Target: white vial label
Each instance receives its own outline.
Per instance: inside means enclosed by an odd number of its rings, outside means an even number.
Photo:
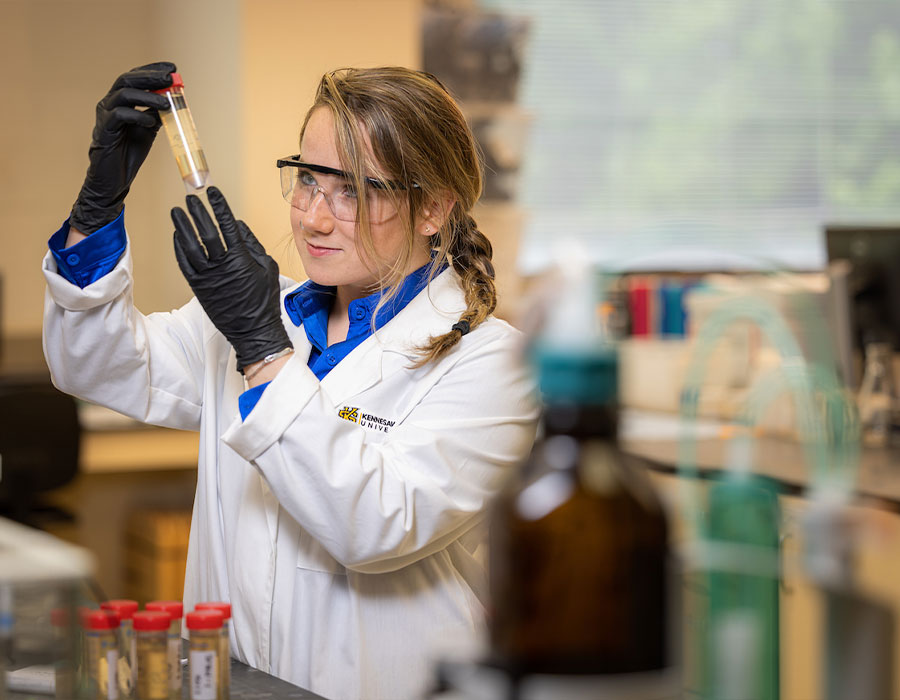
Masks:
[[[181,667],[180,657],[182,644],[180,637],[174,636],[170,636],[168,640],[168,666],[169,684],[170,690],[180,690],[182,686]]]
[[[107,665],[107,700],[118,700],[119,692],[117,678],[118,650],[109,650],[106,655]]]
[[[191,700],[216,700],[217,690],[218,670],[216,664],[217,651],[190,651]]]

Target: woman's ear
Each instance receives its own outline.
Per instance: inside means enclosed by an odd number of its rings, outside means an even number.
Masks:
[[[434,199],[427,205],[423,209],[419,217],[415,232],[429,237],[437,234],[446,223],[456,203],[456,199],[448,193],[447,195],[440,198],[440,200]]]

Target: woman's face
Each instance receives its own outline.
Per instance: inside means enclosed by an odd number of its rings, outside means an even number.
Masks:
[[[291,206],[291,223],[294,239],[306,273],[312,281],[322,285],[339,287],[353,299],[370,294],[387,271],[376,269],[375,262],[363,258],[357,246],[356,222],[336,218],[326,198],[317,192],[305,211],[295,206]],[[341,166],[336,143],[333,117],[329,109],[321,107],[313,111],[307,123],[301,144],[301,155],[304,162],[340,170]],[[401,216],[395,211],[384,222],[369,224],[377,259],[389,264],[398,259],[403,252],[406,238]],[[339,176],[305,171],[300,177],[321,187],[333,199],[340,195],[347,183]],[[427,237],[416,235],[416,247],[407,274],[427,263],[430,258]]]

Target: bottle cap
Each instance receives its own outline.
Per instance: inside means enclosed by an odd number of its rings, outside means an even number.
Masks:
[[[121,620],[130,620],[139,607],[137,601],[125,599],[115,599],[100,603],[101,609],[114,611],[118,613]]]
[[[190,630],[221,629],[223,622],[223,616],[220,610],[204,609],[188,613],[185,618],[187,627]]]
[[[167,613],[172,620],[180,620],[183,615],[183,605],[181,601],[150,601],[145,606],[145,610],[150,611],[161,611]]]
[[[168,91],[174,88],[184,88],[184,84],[182,78],[179,73],[172,72],[171,75],[172,82],[171,86],[157,90],[153,91],[158,94],[163,94]]]
[[[81,621],[83,628],[87,630],[113,630],[118,628],[119,624],[119,618],[113,611],[88,609],[82,612]]]
[[[203,602],[195,604],[195,610],[201,610],[206,609],[219,610],[222,614],[224,620],[229,620],[231,617],[231,604],[227,602]]]
[[[167,631],[170,625],[171,617],[169,613],[164,611],[146,611],[135,612],[133,617],[134,627],[136,631]]]

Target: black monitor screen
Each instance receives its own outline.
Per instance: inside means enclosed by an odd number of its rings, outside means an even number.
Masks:
[[[828,261],[847,260],[851,265],[847,280],[847,291],[850,315],[850,326],[853,349],[862,350],[867,342],[890,341],[896,350],[900,350],[900,226],[848,225],[829,225],[824,228]]]

